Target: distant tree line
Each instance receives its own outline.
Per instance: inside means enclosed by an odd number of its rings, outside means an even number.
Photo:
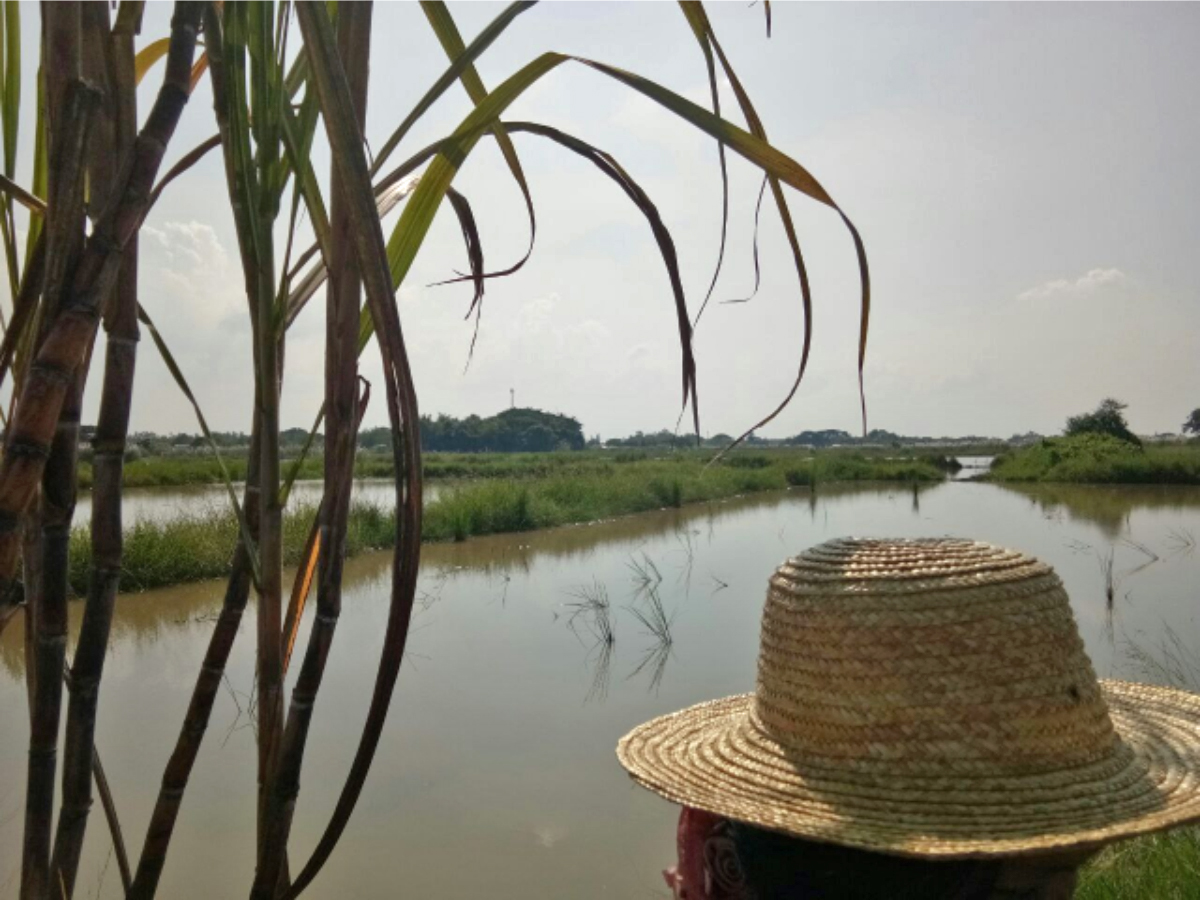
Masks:
[[[547,413],[536,409],[514,408],[486,418],[472,415],[459,419],[444,414],[421,419],[422,448],[429,451],[460,452],[546,452],[558,450],[581,450],[586,445],[581,423],[572,417]],[[366,449],[383,449],[390,446],[391,437],[389,428],[375,428],[360,432],[359,444]]]
[[[627,437],[602,440],[598,435],[586,440],[580,422],[573,417],[520,407],[487,417],[471,415],[461,419],[443,414],[421,418],[422,446],[427,451],[462,452],[545,452],[599,447],[644,449],[697,446],[693,434],[665,429],[649,433],[638,431]],[[754,446],[793,446],[817,448],[865,446],[901,446],[1006,443],[1019,446],[1034,443],[1043,437],[1033,431],[1004,440],[985,436],[946,437],[906,436],[883,429],[873,429],[864,437],[839,429],[806,430],[782,439],[765,439],[752,434],[745,443]],[[1108,397],[1092,411],[1069,417],[1063,431],[1068,435],[1091,433],[1107,434],[1132,443],[1141,443],[1129,428],[1124,415],[1126,404]],[[136,432],[129,436],[130,457],[207,453],[208,439],[201,435],[182,433],[160,435],[152,432]],[[368,450],[386,450],[390,444],[390,430],[382,427],[362,430],[358,444]],[[308,439],[308,429],[297,427],[280,431],[281,448],[287,456],[298,453]],[[212,440],[223,450],[247,449],[250,438],[241,432],[212,432]],[[1185,435],[1200,436],[1200,409],[1193,410],[1181,427]],[[721,448],[735,440],[730,434],[721,433],[702,438],[701,446]],[[85,451],[96,428],[84,425],[79,432]],[[316,433],[313,446],[319,450],[323,445],[323,434]]]
[[[955,443],[980,444],[1001,442],[997,438],[980,436],[946,437],[905,436],[881,429],[871,430],[865,437],[837,429],[803,431],[793,436],[780,439],[762,438],[752,434],[744,441],[749,446],[799,446],[817,448],[852,446],[907,446],[925,444],[946,444]],[[685,446],[695,446],[694,436],[686,432],[675,432],[664,429],[656,432],[644,433],[640,431],[626,438],[610,438],[603,443],[612,448],[639,448]],[[701,439],[704,447],[725,447],[735,439],[731,435],[722,433]]]
[[[582,450],[586,443],[580,422],[572,417],[548,413],[534,409],[511,409],[490,417],[471,415],[461,419],[446,415],[421,418],[422,447],[428,451],[469,452],[546,452],[558,450]],[[139,432],[129,435],[130,457],[186,455],[209,452],[209,440],[202,435],[180,433],[162,435],[151,432]],[[362,429],[359,436],[359,447],[370,450],[385,450],[390,447],[391,433],[388,427]],[[309,429],[296,427],[280,430],[280,446],[286,455],[297,455],[308,439]],[[250,437],[240,432],[211,432],[212,441],[221,449],[230,451],[247,450]],[[81,442],[86,453],[95,432],[94,426],[82,426],[80,430]],[[324,435],[318,431],[313,440],[313,448],[319,451],[324,445]]]

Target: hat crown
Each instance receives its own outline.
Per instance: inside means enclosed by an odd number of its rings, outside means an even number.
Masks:
[[[979,542],[949,539],[887,540],[842,539],[815,547],[782,565],[771,578],[763,619],[757,686],[751,722],[792,753],[831,765],[937,775],[970,771],[982,775],[1051,771],[1096,760],[1112,752],[1115,733],[1093,669],[1087,657],[1062,584],[1049,566],[1023,554]]]

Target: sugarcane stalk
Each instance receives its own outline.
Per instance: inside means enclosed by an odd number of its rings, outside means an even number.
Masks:
[[[124,455],[129,423],[139,330],[137,322],[137,236],[128,242],[116,288],[105,318],[107,337],[103,392],[94,440],[91,570],[86,604],[68,686],[69,697],[63,760],[63,793],[51,869],[67,898],[73,893],[92,797],[95,728],[100,685],[120,575],[123,547],[121,506]],[[105,202],[104,187],[115,175],[116,160],[130,151],[136,136],[136,86],[134,74],[133,24],[127,11],[108,37],[107,9],[97,2],[84,7],[90,36],[104,35],[98,75],[105,78],[110,101],[106,125],[93,143],[98,156],[93,165],[93,201],[100,207]]]
[[[353,243],[347,239],[351,225],[344,181],[335,164],[331,177],[331,259],[326,301],[325,403],[326,423],[323,500],[320,509],[320,544],[317,607],[303,663],[291,698],[288,716],[266,801],[267,838],[261,843],[252,897],[264,900],[274,897],[281,880],[311,717],[341,609],[341,586],[357,433],[356,389],[361,280]],[[365,124],[373,3],[344,4],[338,16],[337,41],[339,54],[347,69],[355,121],[361,131]]]
[[[116,182],[114,198],[95,225],[73,275],[67,302],[56,316],[29,369],[9,426],[4,457],[0,462],[0,627],[9,618],[10,608],[19,601],[14,592],[21,540],[20,521],[39,484],[72,374],[82,362],[98,327],[100,308],[118,276],[125,247],[141,222],[157,172],[186,102],[202,3],[180,0],[176,4],[164,81],[153,107]]]
[[[75,502],[75,473],[79,410],[82,392],[78,369],[60,373],[63,393],[50,443],[46,447],[41,474],[41,499],[36,526],[41,530],[39,592],[31,598],[34,670],[27,769],[20,900],[48,900],[52,893],[51,845],[62,694],[62,677],[67,641],[67,554],[69,530]],[[43,71],[47,95],[57,100],[48,130],[49,166],[45,227],[48,263],[40,331],[43,336],[63,304],[84,237],[84,180],[86,147],[99,93],[81,79],[81,5],[76,1],[43,7],[43,55],[57,64]]]
[[[176,743],[163,774],[161,784],[127,900],[149,900],[155,895],[192,769],[202,744],[230,654],[246,608],[252,583],[250,557],[245,542],[239,538],[234,548],[226,590]],[[256,430],[252,428],[243,503],[250,540],[256,540],[260,506],[258,495],[259,438]]]
[[[378,745],[406,645],[419,565],[422,499],[418,405],[399,319],[381,226],[378,218],[352,92],[339,57],[327,10],[322,3],[303,0],[295,6],[305,43],[310,76],[317,92],[335,165],[345,184],[348,222],[383,363],[386,401],[393,434],[393,455],[396,465],[396,509],[397,541],[392,560],[392,592],[382,654],[366,720],[353,762],[333,814],[313,854],[284,895],[288,899],[301,893],[312,881],[336,846],[360,795]]]
[[[259,434],[259,519],[257,543],[260,568],[257,618],[258,774],[259,796],[256,834],[260,850],[265,832],[265,788],[269,780],[282,728],[282,507],[280,499],[279,424],[279,398],[282,364],[282,317],[277,314],[274,269],[273,228],[279,205],[274,179],[279,159],[279,137],[271,71],[276,56],[269,46],[271,31],[264,7],[252,5],[209,7],[206,17],[213,86],[214,108],[219,125],[252,325],[255,384],[254,426]],[[251,45],[249,76],[249,105],[246,97],[246,45]],[[251,156],[251,133],[256,141]]]
[[[260,238],[259,276],[257,298],[259,311],[258,348],[256,363],[257,409],[261,437],[260,458],[261,509],[258,542],[261,571],[257,616],[257,656],[259,775],[260,807],[258,828],[260,848],[267,830],[263,798],[273,770],[282,728],[282,506],[280,501],[279,408],[281,352],[281,334],[275,314],[275,299],[271,229],[264,228]]]

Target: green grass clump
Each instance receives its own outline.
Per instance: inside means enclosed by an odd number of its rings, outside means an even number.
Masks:
[[[1083,434],[1075,436],[1045,439],[1029,447],[996,457],[989,477],[999,481],[1027,482],[1137,483],[1200,484],[1200,447],[1190,444],[1140,446],[1105,435]]]
[[[1152,835],[1110,846],[1095,857],[1081,871],[1075,900],[1187,900],[1200,896],[1200,829],[1184,828],[1161,834]]]
[[[228,572],[238,528],[233,512],[223,509],[209,509],[199,513],[183,515],[164,522],[139,522],[125,532],[121,584],[123,590],[143,590],[223,576]],[[391,511],[375,504],[355,502],[351,506],[347,539],[347,551],[350,555],[395,544],[395,528]],[[283,523],[283,549],[285,565],[298,565],[316,510],[315,504],[301,504],[285,512]],[[90,537],[87,527],[80,525],[73,529],[70,542],[68,578],[72,589],[76,594],[85,594],[90,562]]]

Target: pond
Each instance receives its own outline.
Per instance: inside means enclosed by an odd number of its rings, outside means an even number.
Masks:
[[[1200,674],[1196,586],[1200,581],[1200,489],[1049,486],[1015,489],[985,483],[951,482],[924,488],[831,485],[581,526],[427,547],[409,650],[374,768],[344,839],[311,891],[312,897],[666,897],[660,870],[673,861],[676,809],[630,783],[613,756],[616,740],[638,722],[694,702],[753,689],[760,612],[768,575],[784,558],[820,541],[839,536],[964,536],[1011,546],[1051,562],[1067,585],[1086,645],[1101,676],[1186,684]],[[220,600],[222,585],[206,583],[120,598],[105,675],[97,740],[134,856],[139,850],[161,772],[173,745]],[[254,621],[247,615],[184,804],[159,896],[186,899],[246,895],[254,865],[255,749],[252,704]],[[378,553],[349,561],[344,609],[316,711],[290,850],[293,872],[307,859],[331,812],[365,715],[386,611],[388,555]],[[27,730],[19,624],[0,639],[0,768],[0,897],[17,896]],[[99,809],[91,818],[77,896],[118,897],[119,883]],[[601,592],[609,599],[612,652],[594,638],[602,623],[571,605]],[[656,642],[635,615],[657,596],[671,622],[671,645]]]

